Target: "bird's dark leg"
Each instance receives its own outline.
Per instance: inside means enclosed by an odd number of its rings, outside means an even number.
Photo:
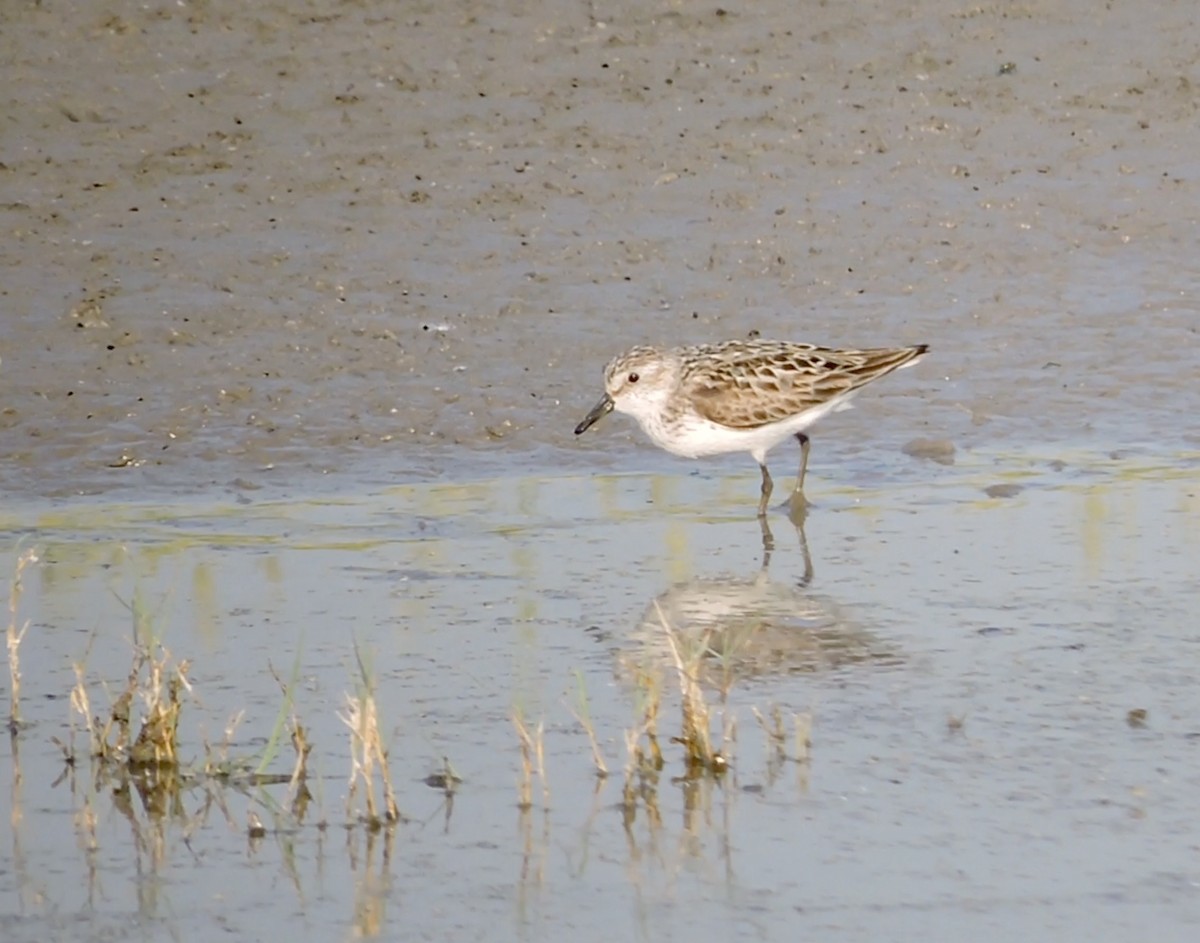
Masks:
[[[765,463],[760,463],[760,467],[762,475],[761,496],[758,513],[759,518],[765,517],[767,504],[773,489],[773,482]]]
[[[803,433],[797,433],[796,435],[801,447],[801,460],[795,490],[795,494],[802,494],[808,461],[810,448],[810,440],[807,434]]]

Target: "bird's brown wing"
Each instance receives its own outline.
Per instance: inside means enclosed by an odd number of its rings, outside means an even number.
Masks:
[[[745,429],[783,420],[849,394],[924,354],[926,347],[839,350],[783,343],[766,347],[733,343],[712,349],[717,356],[702,359],[683,376],[682,387],[698,414],[712,422],[732,428]]]

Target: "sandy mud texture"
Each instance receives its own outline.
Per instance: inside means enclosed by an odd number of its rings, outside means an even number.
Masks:
[[[0,221],[0,484],[11,495],[263,485],[344,467],[383,480],[508,466],[610,462],[612,438],[574,440],[570,430],[598,393],[602,363],[627,344],[762,335],[847,345],[931,342],[935,356],[843,420],[840,438],[896,448],[917,437],[967,446],[1007,434],[1113,443],[1196,437],[1177,417],[1197,414],[1196,206],[1200,206],[1197,14],[1192,4],[915,2],[700,4],[241,2],[156,3],[9,3],[0,32]]]

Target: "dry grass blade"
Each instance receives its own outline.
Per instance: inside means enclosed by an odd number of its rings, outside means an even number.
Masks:
[[[657,728],[662,692],[662,674],[642,666],[637,669],[634,679],[640,722],[624,731],[626,754],[622,798],[627,828],[631,823],[633,814],[639,797],[651,804],[657,785],[658,775],[665,766],[657,736]]]
[[[85,677],[85,665],[83,661],[73,663],[76,682],[70,693],[70,704],[73,710],[81,716],[89,735],[90,749],[90,755],[95,758],[104,758],[106,750],[106,740],[99,728],[97,720],[91,712],[90,700]]]
[[[793,714],[793,721],[795,732],[795,758],[797,762],[805,762],[809,759],[812,742],[811,737],[813,720],[811,711]]]
[[[367,735],[365,731],[372,721],[368,718],[369,705],[364,704],[361,698],[346,693],[346,712],[339,715],[350,731],[351,739],[351,772],[346,804],[346,814],[348,819],[355,820],[355,802],[360,782],[365,790],[366,815],[369,820],[377,819],[375,799],[371,775],[373,767],[373,757],[365,747]]]
[[[533,740],[518,708],[514,708],[511,717],[513,723],[518,735],[521,761],[521,773],[518,783],[518,807],[524,811],[532,807],[533,756],[534,752]]]
[[[189,666],[186,660],[169,669],[170,653],[159,644],[157,656],[148,655],[146,660],[149,667],[148,682],[139,689],[145,713],[138,735],[130,751],[130,761],[134,766],[178,767],[180,763],[178,752],[178,731],[183,692],[192,690],[185,674]]]
[[[268,664],[272,675],[280,686],[284,697],[272,732],[255,774],[265,776],[267,766],[276,754],[283,731],[290,721],[290,740],[296,757],[289,783],[287,804],[299,819],[311,798],[307,785],[307,762],[313,746],[308,741],[305,729],[300,723],[294,709],[296,689],[300,674],[301,659],[299,648],[294,660],[290,679],[286,682],[280,678],[273,665]]]
[[[572,708],[572,712],[581,725],[588,736],[598,777],[604,778],[608,776],[609,772],[600,747],[590,715],[586,686],[582,672],[576,670],[575,674],[577,682],[577,706]]]
[[[532,781],[535,774],[542,783],[543,805],[548,808],[550,794],[545,773],[544,756],[544,722],[540,721],[534,731],[530,731],[519,708],[514,706],[511,718],[519,738],[522,766],[522,773],[518,784],[519,808],[528,810],[532,805]]]
[[[307,785],[307,762],[313,746],[308,742],[305,728],[297,722],[292,732],[291,740],[296,756],[295,764],[288,786],[288,804],[293,814],[298,821],[303,819],[305,811],[312,797]]]
[[[641,716],[640,734],[645,736],[649,750],[649,761],[655,770],[660,772],[664,765],[661,750],[658,741],[658,717],[661,705],[663,679],[660,672],[640,668],[635,677],[635,687],[638,697],[638,709]]]
[[[788,735],[784,720],[782,708],[777,704],[771,706],[769,717],[764,716],[756,707],[752,707],[752,711],[761,728],[767,736],[776,758],[781,760],[787,757],[786,746]],[[808,761],[811,745],[812,717],[811,712],[792,713],[794,752],[792,759],[800,764]]]
[[[145,622],[135,616],[140,628],[136,631],[141,641],[136,643],[131,668],[124,688],[112,703],[107,720],[102,721],[93,714],[86,679],[86,658],[72,664],[76,680],[70,695],[71,708],[82,718],[89,735],[91,756],[104,763],[125,764],[130,770],[165,769],[179,770],[181,763],[178,752],[178,733],[184,693],[192,691],[187,675],[188,661],[174,663],[171,654],[147,629]],[[140,723],[135,709],[141,705]]]
[[[727,764],[725,757],[712,746],[710,731],[711,721],[709,709],[699,680],[702,663],[709,652],[710,632],[705,632],[697,639],[687,639],[674,630],[656,600],[655,607],[667,639],[677,671],[681,694],[682,720],[681,735],[676,739],[686,748],[689,771],[723,772]]]
[[[347,816],[354,818],[354,801],[360,781],[364,790],[365,814],[357,817],[373,829],[398,822],[401,818],[391,781],[387,753],[380,730],[374,678],[356,642],[354,648],[358,672],[357,695],[346,694],[346,713],[339,715],[351,732],[351,776],[347,802]],[[384,814],[380,815],[376,801],[374,780],[377,767],[379,771],[384,803]]]
[[[174,662],[170,652],[163,644],[154,622],[139,593],[135,593],[130,603],[121,602],[133,616],[134,655],[125,689],[113,703],[109,719],[98,735],[93,733],[94,756],[122,760],[132,769],[178,769],[180,765],[178,753],[178,730],[184,691],[191,693],[191,685],[187,678],[188,661]],[[141,704],[142,716],[135,738],[133,731],[137,719],[134,705]],[[76,666],[77,690],[84,688],[82,666]],[[86,697],[75,699],[85,703]]]
[[[32,549],[27,549],[18,558],[10,585],[9,606],[9,618],[6,635],[7,656],[10,674],[10,708],[9,727],[10,733],[15,734],[21,725],[20,706],[21,680],[19,650],[30,624],[28,619],[18,629],[18,621],[17,617],[22,589],[22,574],[25,569],[39,560],[37,552]]]
[[[242,708],[228,720],[223,733],[223,737],[218,747],[214,748],[205,737],[203,744],[205,755],[204,772],[206,776],[219,779],[229,779],[234,771],[234,765],[230,758],[230,752],[234,735],[244,718],[245,712]]]
[[[755,706],[751,710],[759,725],[776,751],[783,752],[787,734],[783,723],[782,708],[777,704],[772,704],[769,721]]]
[[[636,806],[637,792],[635,785],[636,779],[635,775],[641,766],[643,757],[639,744],[642,731],[635,727],[625,731],[626,759],[622,797],[622,804],[626,814],[626,827],[630,825],[632,812]]]

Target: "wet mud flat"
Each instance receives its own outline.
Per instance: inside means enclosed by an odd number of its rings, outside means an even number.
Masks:
[[[593,468],[611,453],[602,443],[578,448],[568,434],[598,392],[601,364],[630,344],[711,342],[750,335],[852,347],[931,343],[924,371],[867,415],[842,417],[845,438],[896,447],[916,435],[967,447],[1028,433],[1032,415],[1040,438],[1120,448],[1163,440],[1195,447],[1195,432],[1175,417],[1195,413],[1197,169],[1195,11],[1180,5],[1060,3],[1049,9],[929,2],[804,9],[766,2],[744,10],[614,5],[605,16],[552,4],[383,8],[367,4],[40,4],[15,7],[0,40],[4,112],[0,348],[0,474],[9,494],[164,493],[321,487],[320,480],[345,469],[372,486],[445,474],[481,477],[547,467]]]

